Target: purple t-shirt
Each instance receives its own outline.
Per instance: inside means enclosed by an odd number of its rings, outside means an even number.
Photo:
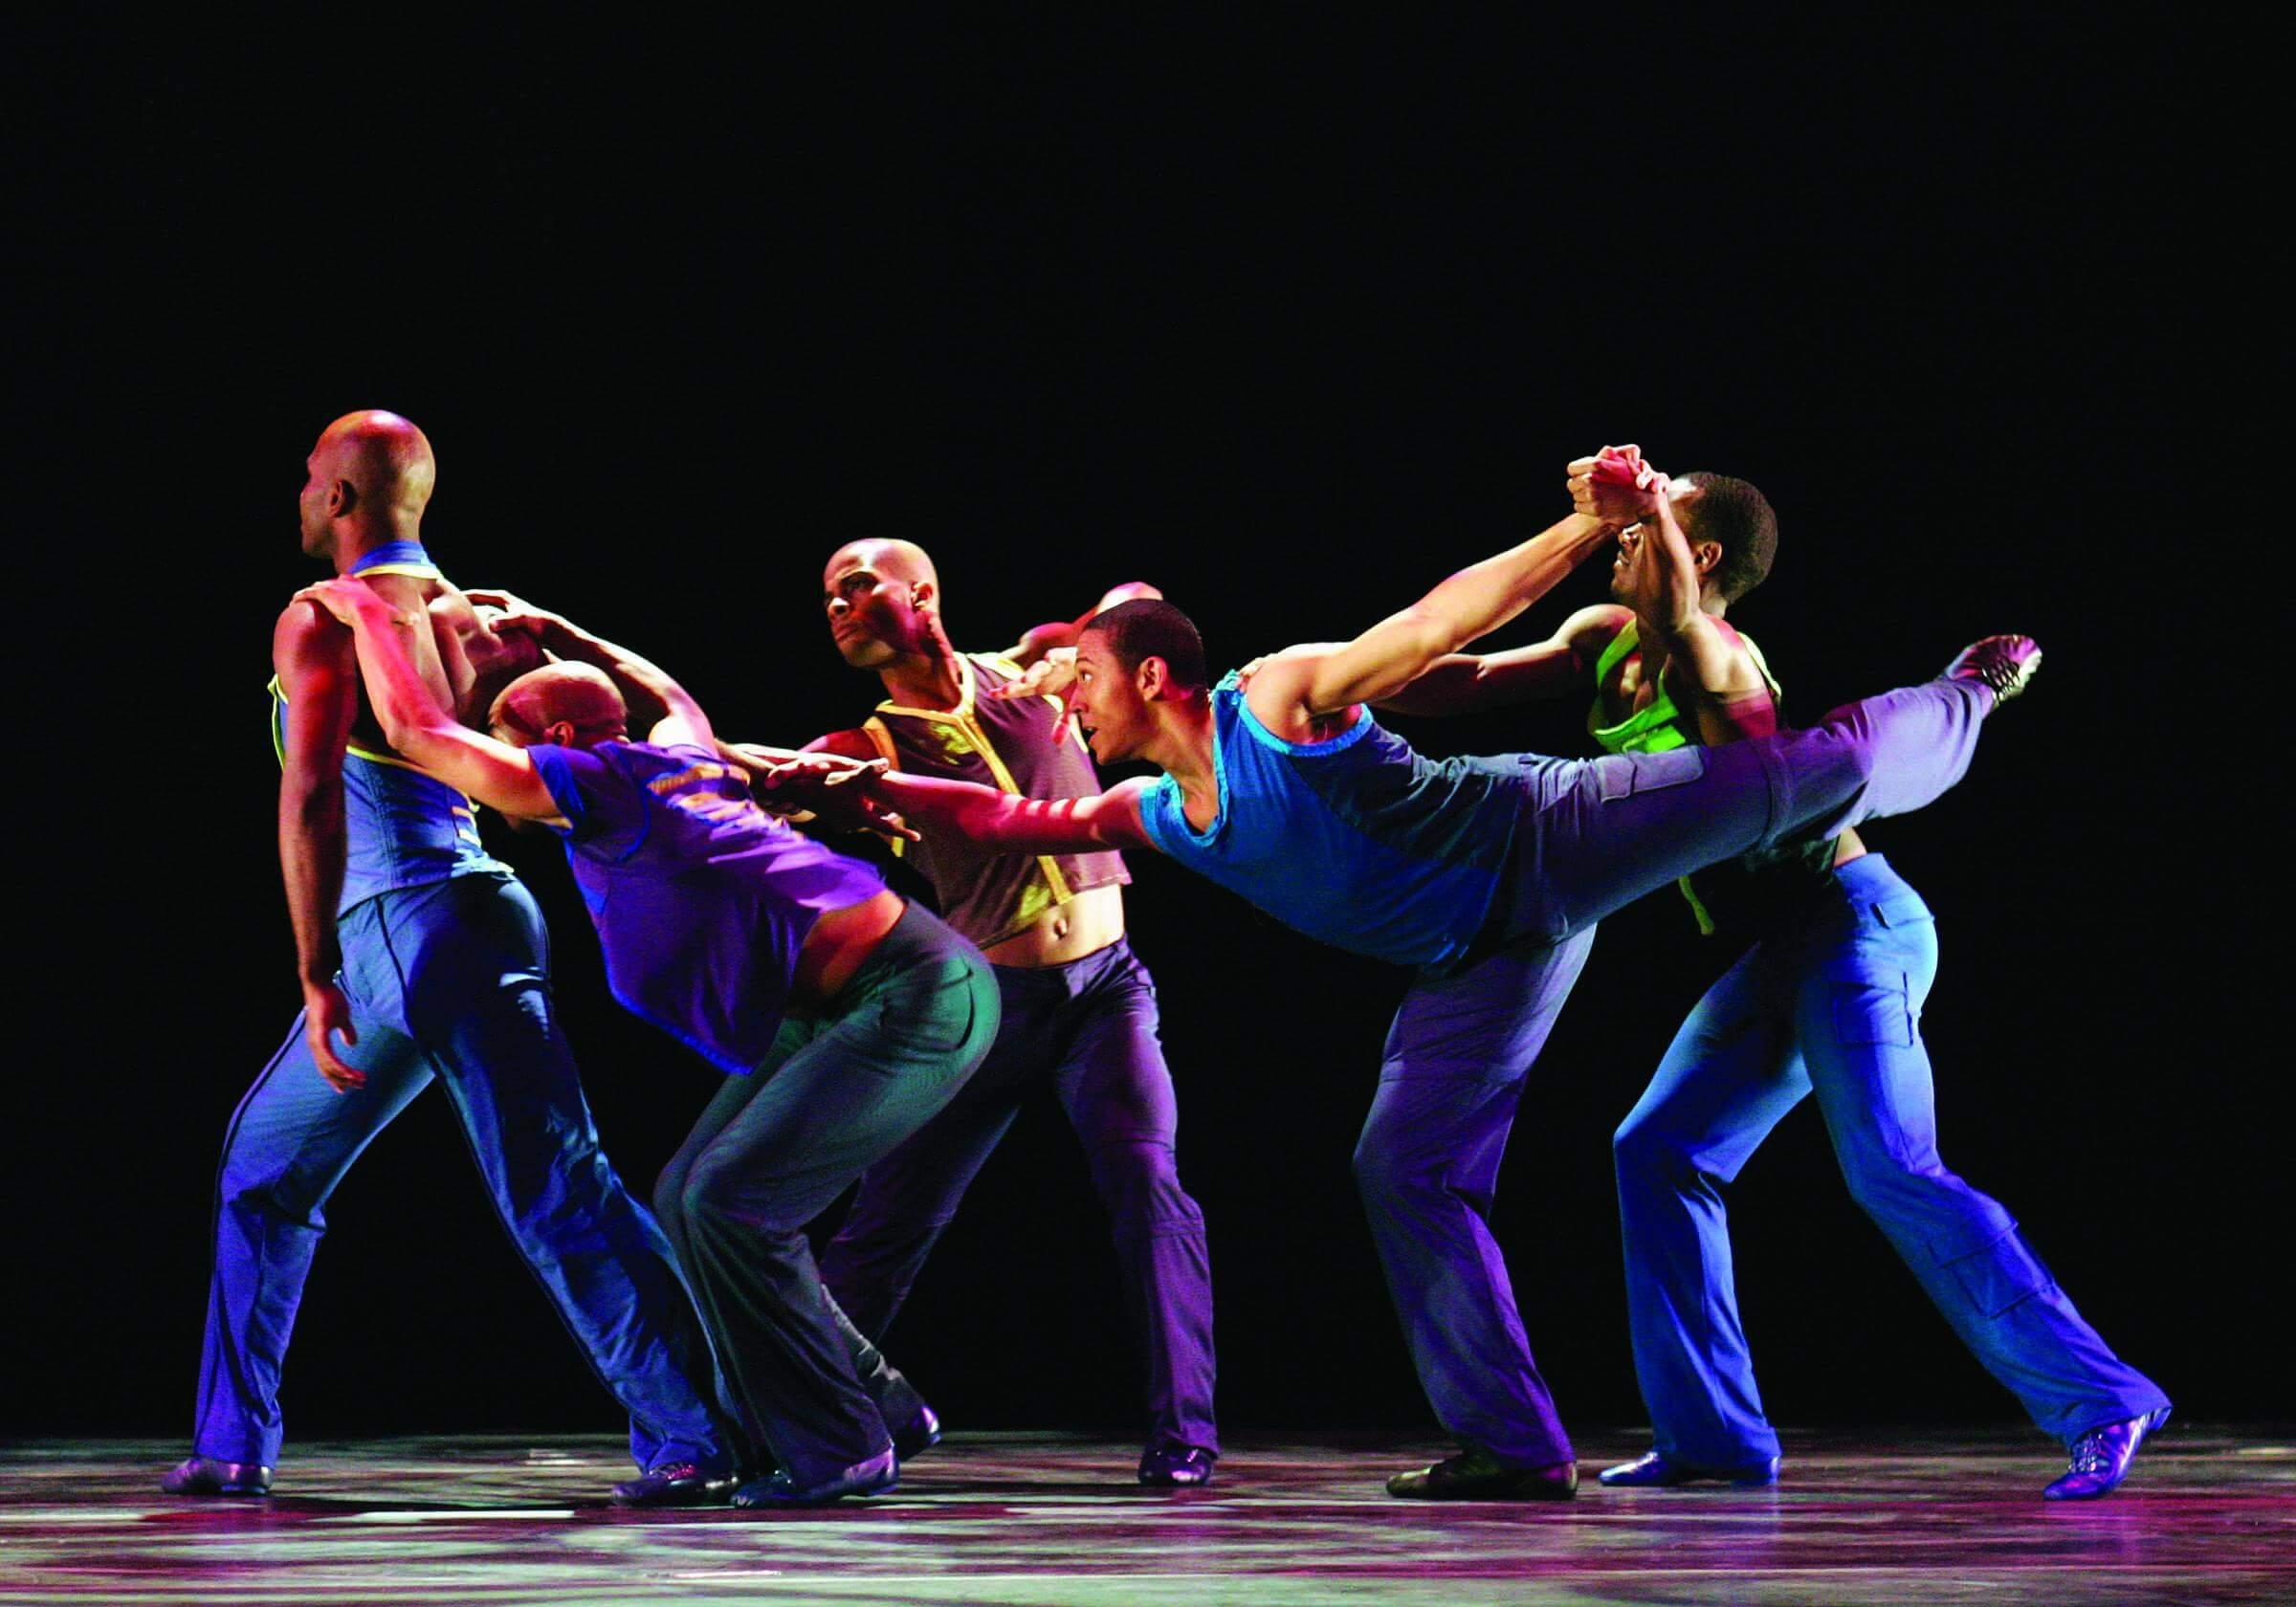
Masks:
[[[623,1005],[681,1040],[726,1071],[748,1073],[765,1057],[779,1029],[801,946],[820,914],[865,901],[884,888],[876,869],[828,849],[758,808],[743,772],[704,748],[609,741],[586,750],[539,744],[526,750],[570,826],[563,829],[568,860],[600,936],[610,990]]]

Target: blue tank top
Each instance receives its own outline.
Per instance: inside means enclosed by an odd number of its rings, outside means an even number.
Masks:
[[[1315,744],[1290,743],[1269,731],[1248,710],[1233,671],[1211,693],[1219,814],[1202,833],[1187,823],[1178,781],[1163,776],[1142,799],[1143,826],[1159,849],[1311,937],[1355,953],[1409,965],[1444,966],[1466,954],[1489,912],[1509,852],[1524,790],[1513,759],[1428,759],[1377,722],[1366,708],[1344,734]]]
[[[477,831],[475,806],[466,795],[399,758],[348,744],[342,765],[345,822],[345,866],[337,916],[380,893],[429,885],[458,876],[481,873],[512,874],[509,867],[488,855]],[[393,561],[396,552],[378,552],[351,571],[357,574],[401,574],[442,579],[425,558],[419,562]],[[276,676],[270,684],[274,754],[284,763],[286,697]]]

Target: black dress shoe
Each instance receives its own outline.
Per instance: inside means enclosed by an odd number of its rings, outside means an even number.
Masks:
[[[267,1494],[273,1481],[274,1468],[262,1464],[232,1463],[194,1455],[179,1464],[163,1477],[162,1487],[165,1493],[183,1495],[226,1495],[261,1496]]]
[[[848,1496],[866,1496],[892,1490],[898,1486],[898,1465],[895,1454],[891,1448],[874,1457],[850,1466],[828,1480],[807,1486],[799,1487],[785,1470],[778,1470],[767,1477],[743,1486],[732,1498],[737,1508],[802,1508],[825,1505]]]
[[[613,1485],[610,1498],[618,1505],[639,1508],[672,1508],[720,1505],[731,1499],[740,1482],[730,1475],[708,1473],[690,1461],[666,1464],[651,1470],[636,1479]]]
[[[1213,1477],[1214,1454],[1201,1447],[1186,1445],[1159,1445],[1145,1449],[1138,1464],[1137,1476],[1140,1485],[1152,1487],[1193,1487],[1208,1484]]]
[[[1507,1467],[1482,1447],[1472,1447],[1423,1470],[1396,1474],[1385,1483],[1390,1495],[1406,1498],[1440,1500],[1566,1500],[1575,1496],[1578,1476],[1574,1461],[1534,1467]]]
[[[2041,647],[2028,635],[2008,634],[1984,637],[1962,650],[1943,672],[1943,678],[1979,681],[1994,690],[1997,706],[2020,694],[2037,671],[2042,656]]]
[[[1709,1466],[1669,1459],[1655,1450],[1628,1463],[1604,1469],[1597,1475],[1601,1486],[1613,1487],[1670,1487],[1699,1482],[1717,1482],[1744,1487],[1761,1487],[1777,1484],[1781,1463],[1777,1456],[1733,1466]]]
[[[2072,1446],[2067,1472],[2044,1488],[2044,1498],[2054,1501],[2097,1499],[2111,1492],[2123,1482],[2137,1451],[2148,1436],[2166,1422],[2171,1411],[2165,1407],[2153,1413],[2104,1426],[2080,1437]]]
[[[929,1405],[920,1404],[917,1414],[911,1421],[893,1433],[893,1448],[897,1459],[904,1464],[938,1443],[941,1438],[941,1424],[937,1415]]]

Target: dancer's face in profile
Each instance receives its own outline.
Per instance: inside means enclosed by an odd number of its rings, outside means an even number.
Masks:
[[[930,634],[916,583],[880,561],[865,546],[842,550],[833,557],[824,575],[824,604],[835,646],[849,667],[873,670],[899,656],[917,650]]]
[[[1612,600],[1640,611],[1656,604],[1660,596],[1661,564],[1665,561],[1664,541],[1655,516],[1626,527],[1617,537],[1618,552],[1614,560],[1611,582]],[[1687,528],[1700,492],[1696,484],[1678,482],[1670,489],[1669,496],[1675,518]],[[1719,549],[1689,537],[1694,558],[1711,547],[1718,559]],[[1701,574],[1711,564],[1701,562]]]
[[[1128,671],[1111,649],[1106,635],[1087,629],[1077,644],[1076,683],[1070,701],[1095,762],[1116,762],[1137,756],[1152,725],[1138,668]]]

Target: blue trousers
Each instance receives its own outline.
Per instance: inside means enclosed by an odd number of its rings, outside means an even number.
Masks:
[[[528,891],[509,876],[484,873],[378,895],[340,918],[343,986],[360,1040],[341,1052],[367,1077],[363,1089],[340,1094],[318,1073],[299,1019],[232,1116],[220,1167],[214,1225],[215,1244],[193,1446],[198,1455],[276,1465],[283,1437],[277,1387],[296,1311],[325,1222],[323,1205],[363,1149],[435,1077],[443,1083],[502,1223],[600,1378],[630,1413],[632,1453],[641,1469],[689,1460],[715,1469],[731,1465],[704,1394],[710,1377],[707,1349],[659,1228],[624,1188],[604,1155],[551,1001],[546,930]]]
[[[1595,924],[1604,915],[1690,871],[1805,830],[1830,832],[1928,804],[1965,773],[1993,693],[1975,683],[1937,680],[1846,706],[1819,727],[1726,746],[1576,760],[1519,755],[1520,804],[1509,867],[1476,956],[1444,973],[1423,975],[1406,995],[1388,1036],[1378,1090],[1356,1152],[1355,1168],[1372,1233],[1424,1388],[1446,1431],[1514,1466],[1551,1465],[1573,1455],[1551,1397],[1532,1358],[1508,1276],[1488,1224],[1497,1172],[1530,1068],[1582,965]]]
[[[1153,980],[1122,940],[1069,964],[1037,968],[994,967],[1004,1022],[986,1060],[950,1106],[865,1175],[850,1213],[821,1260],[821,1275],[849,1317],[866,1333],[880,1340],[964,1193],[1032,1091],[1049,1082],[1085,1149],[1094,1186],[1111,1220],[1129,1313],[1145,1355],[1151,1446],[1219,1448],[1213,1410],[1214,1362],[1210,1270],[1202,1211],[1180,1184],[1176,1164],[1177,1102],[1158,1035],[1159,1016]]]
[[[977,951],[925,910],[913,904],[819,1018],[786,1019],[767,1058],[749,1075],[727,1078],[656,1183],[655,1207],[689,1276],[720,1362],[728,1405],[755,1458],[773,1458],[802,1488],[825,1483],[889,1448],[894,1433],[922,1408],[915,1392],[849,1320],[822,1283],[805,1227],[861,1176],[949,1103],[982,1061],[998,1030],[998,991]]]
[[[2116,1357],[2063,1293],[2003,1207],[1947,1169],[1937,1154],[1932,1068],[1919,1032],[1919,1015],[1936,970],[1935,924],[1922,899],[1875,854],[1843,865],[1822,906],[1751,949],[1703,998],[1680,1029],[1650,1085],[1616,1135],[1616,1158],[1636,1368],[1662,1454],[1679,1461],[1727,1468],[1776,1456],[1779,1445],[1759,1402],[1735,1297],[1722,1184],[1729,1183],[1786,1112],[1814,1090],[1851,1196],[1875,1222],[1963,1342],[2043,1429],[2069,1442],[2090,1429],[2166,1407],[2163,1392]]]

